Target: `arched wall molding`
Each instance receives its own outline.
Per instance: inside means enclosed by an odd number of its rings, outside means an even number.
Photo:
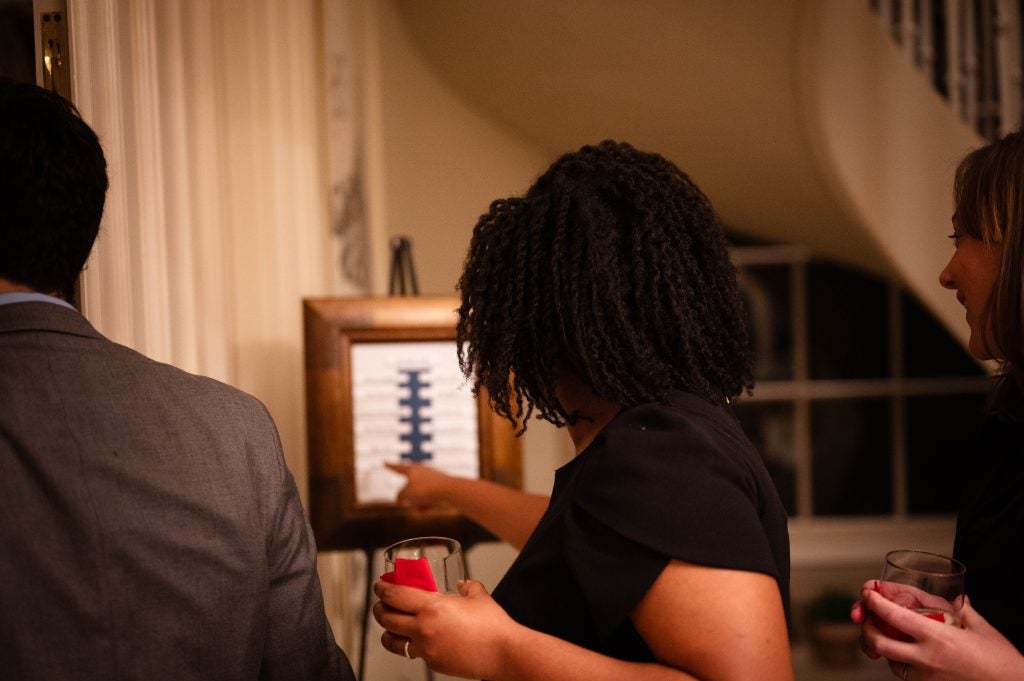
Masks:
[[[948,232],[952,210],[952,180],[958,160],[983,140],[947,105],[889,37],[866,2],[806,2],[802,3],[799,57],[796,67],[805,133],[820,173],[837,204],[853,223],[861,224],[898,277],[965,347],[968,333],[962,309],[954,297],[938,285],[938,275],[952,253],[943,235]]]

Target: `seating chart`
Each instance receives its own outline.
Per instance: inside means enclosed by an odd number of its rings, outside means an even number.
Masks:
[[[351,352],[356,490],[357,503],[394,502],[406,478],[385,468],[384,462],[423,464],[436,467],[451,475],[473,478],[479,477],[479,444],[476,400],[458,365],[455,342],[354,342]]]

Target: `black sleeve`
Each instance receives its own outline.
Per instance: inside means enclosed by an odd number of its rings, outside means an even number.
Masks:
[[[681,414],[654,404],[630,410],[600,437],[604,439],[581,456],[588,456],[573,495],[573,510],[567,514],[565,557],[584,592],[601,634],[609,634],[627,618],[671,559],[714,567],[759,572],[779,579],[768,538],[760,519],[760,493],[748,459],[758,456],[737,428],[712,416]]]

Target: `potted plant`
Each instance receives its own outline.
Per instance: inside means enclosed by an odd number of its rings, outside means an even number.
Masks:
[[[820,665],[833,668],[851,667],[857,665],[860,659],[859,646],[860,626],[850,622],[850,611],[855,599],[845,592],[834,590],[825,590],[808,604],[807,619],[811,645],[815,658]]]

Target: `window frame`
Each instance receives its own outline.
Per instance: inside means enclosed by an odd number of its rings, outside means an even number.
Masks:
[[[896,280],[881,278],[887,289],[890,367],[887,379],[811,379],[809,373],[807,266],[822,260],[813,258],[809,249],[795,245],[731,246],[730,255],[740,273],[753,266],[782,266],[789,267],[792,352],[792,379],[757,381],[752,395],[740,397],[743,404],[771,403],[792,405],[793,420],[794,514],[790,518],[792,561],[795,566],[870,563],[894,547],[912,544],[914,548],[948,553],[952,548],[955,520],[954,514],[922,515],[908,513],[909,481],[907,464],[906,399],[914,397],[986,393],[990,385],[987,375],[925,378],[905,378],[903,312],[903,288]],[[820,516],[814,514],[811,406],[814,401],[852,398],[889,398],[893,513],[868,516]]]

